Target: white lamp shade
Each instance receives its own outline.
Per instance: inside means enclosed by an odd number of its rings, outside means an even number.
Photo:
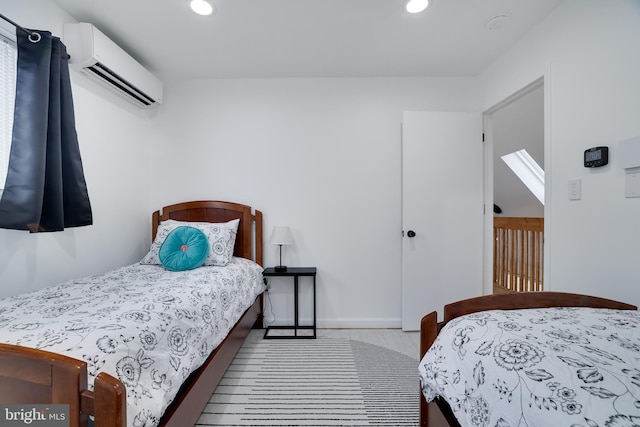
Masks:
[[[293,245],[293,240],[291,232],[289,226],[274,226],[271,236],[270,241],[271,244],[280,245]]]

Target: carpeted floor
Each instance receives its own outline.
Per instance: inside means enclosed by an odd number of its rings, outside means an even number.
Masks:
[[[397,330],[319,330],[317,340],[262,340],[263,331],[255,330],[250,335],[231,365],[198,421],[198,426],[320,426],[418,426],[419,389],[417,371],[419,345],[417,333],[407,333]]]

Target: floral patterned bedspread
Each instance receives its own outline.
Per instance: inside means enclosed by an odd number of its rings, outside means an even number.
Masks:
[[[439,395],[449,403],[461,426],[513,427],[517,426],[540,427],[616,427],[640,425],[640,311],[581,308],[550,308],[478,312],[457,318],[447,324],[420,363],[419,372],[424,396],[429,402]]]
[[[104,371],[121,380],[127,389],[127,420],[129,426],[155,426],[184,381],[222,341],[237,321],[263,290],[262,266],[242,258],[234,258],[224,267],[207,266],[184,272],[169,272],[161,266],[135,264],[103,274],[76,280],[37,291],[0,300],[0,341],[64,354],[87,362],[90,387],[97,373]]]

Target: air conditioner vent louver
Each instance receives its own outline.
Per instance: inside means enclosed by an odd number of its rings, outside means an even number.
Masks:
[[[94,80],[133,103],[142,108],[154,107],[162,102],[162,94],[163,90],[161,81],[152,74],[132,57],[92,25],[87,23],[64,24],[64,41],[70,56],[70,65],[79,69]]]
[[[115,86],[145,106],[150,106],[155,103],[153,99],[145,94],[139,91],[129,83],[115,74],[107,67],[97,62],[95,65],[85,68],[85,71],[92,73],[98,78],[105,80],[106,82]]]

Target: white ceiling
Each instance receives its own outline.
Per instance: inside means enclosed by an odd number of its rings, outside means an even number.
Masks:
[[[563,0],[432,0],[428,9],[420,15],[411,15],[403,10],[404,0],[211,0],[218,12],[208,17],[198,16],[189,9],[189,0],[53,0],[78,21],[92,23],[162,79],[273,77],[367,77],[392,76],[475,76],[525,34]],[[486,29],[487,19],[506,13],[510,19],[507,26],[498,30]]]

